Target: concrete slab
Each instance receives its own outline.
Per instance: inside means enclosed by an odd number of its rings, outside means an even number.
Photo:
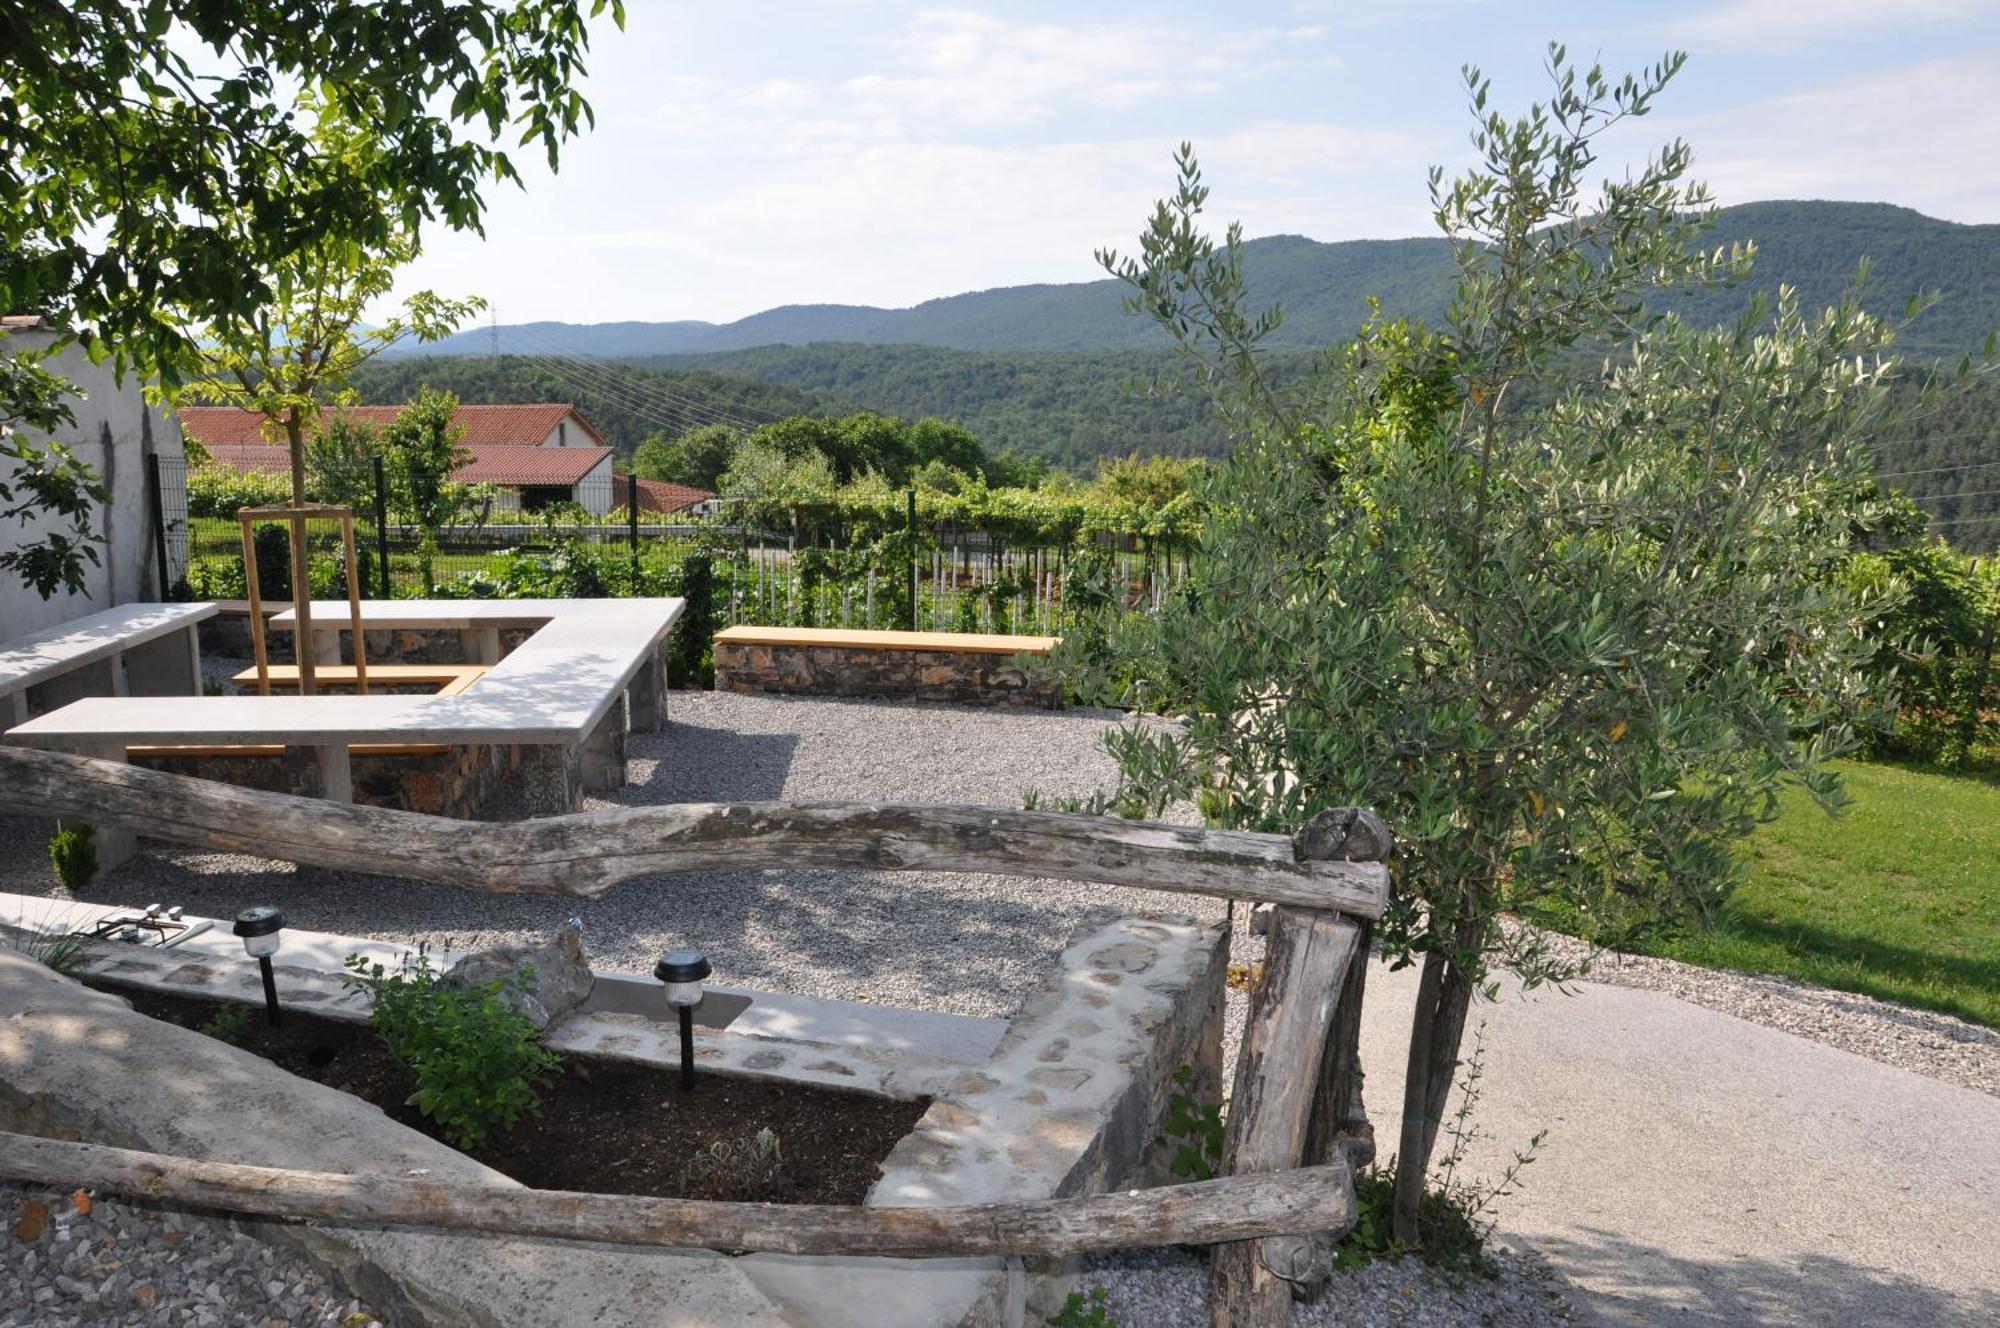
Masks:
[[[184,604],[133,603],[95,613],[46,629],[0,642],[0,694],[11,693],[42,682],[79,667],[115,656],[131,647],[188,629],[219,612],[216,603],[205,602]]]
[[[2000,1101],[1645,990],[1585,982],[1568,994],[1546,991],[1475,1008],[1472,1022],[1487,1021],[1487,1060],[1476,1122],[1490,1137],[1472,1150],[1470,1175],[1490,1177],[1539,1129],[1550,1133],[1521,1194],[1501,1204],[1500,1230],[1546,1253],[1606,1324],[1736,1328],[1740,1325],[1922,1324],[1950,1328],[2000,1324]],[[1392,973],[1378,963],[1369,977],[1364,1039],[1368,1102],[1384,1157],[1393,1152],[1416,970]]]
[[[620,702],[626,686],[656,654],[684,610],[679,598],[509,602],[495,621],[543,625],[469,690],[449,696],[203,697],[169,709],[138,698],[91,697],[10,729],[7,740],[29,746],[72,748],[85,741],[166,744],[437,742],[452,744],[580,744]],[[389,601],[364,604],[364,628],[398,624],[399,606],[409,605],[408,613],[477,621],[477,613],[454,602]]]

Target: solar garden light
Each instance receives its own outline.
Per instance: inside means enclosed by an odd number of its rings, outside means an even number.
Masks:
[[[712,965],[700,951],[689,949],[665,951],[655,968],[655,976],[664,984],[667,1002],[678,1012],[681,1059],[680,1084],[682,1091],[692,1090],[694,1081],[692,1017],[694,1009],[703,999],[703,980],[712,973]]]
[[[271,958],[279,949],[281,931],[284,925],[283,913],[275,906],[260,905],[247,908],[238,913],[233,924],[233,933],[242,938],[247,953],[258,960],[263,983],[268,1023],[274,1027],[280,1025],[280,1013]]]

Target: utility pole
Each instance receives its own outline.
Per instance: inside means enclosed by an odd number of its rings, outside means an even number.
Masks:
[[[500,358],[500,335],[497,323],[497,308],[489,306],[490,350],[492,362],[497,365]]]

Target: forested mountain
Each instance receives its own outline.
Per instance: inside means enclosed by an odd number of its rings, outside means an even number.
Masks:
[[[1000,353],[974,352],[938,347],[823,343],[797,347],[768,347],[732,353],[645,361],[656,367],[702,366],[722,374],[752,378],[811,394],[836,413],[864,409],[911,417],[936,416],[965,424],[993,449],[1038,457],[1065,468],[1087,470],[1100,457],[1134,451],[1191,456],[1217,456],[1226,445],[1199,391],[1173,391],[1177,355],[1168,349]],[[1312,352],[1284,351],[1276,356],[1284,369],[1310,361]]]
[[[576,404],[622,456],[629,456],[641,439],[656,431],[675,434],[710,423],[728,423],[748,429],[786,416],[819,411],[817,399],[782,385],[710,371],[664,370],[510,355],[497,359],[463,356],[380,358],[362,366],[351,382],[365,404],[397,404],[414,399],[422,385],[453,392],[466,403],[560,401]]]
[[[763,346],[835,342],[924,345],[983,351],[1139,348],[1164,344],[1150,323],[1123,314],[1118,283],[1105,281],[1017,286],[952,296],[901,309],[835,305],[783,306],[723,325],[698,322],[596,324],[537,323],[497,329],[502,349],[538,355],[621,358],[725,352]],[[1935,288],[1945,297],[1913,330],[1906,348],[1922,355],[1962,353],[2000,325],[2000,225],[1961,226],[1887,204],[1810,201],[1752,203],[1724,210],[1711,238],[1715,245],[1754,239],[1761,251],[1754,288],[1767,291],[1791,282],[1810,306],[1831,303],[1849,288],[1862,257],[1873,259],[1872,305],[1899,314],[1910,296]],[[1310,348],[1346,337],[1367,315],[1367,298],[1378,296],[1389,314],[1439,319],[1451,289],[1451,262],[1443,240],[1432,238],[1324,243],[1293,235],[1246,241],[1245,266],[1254,303],[1281,302],[1287,314],[1276,343]],[[1709,323],[1733,317],[1744,305],[1748,290],[1661,299],[1660,303]],[[483,328],[440,342],[430,353],[488,354],[493,333]]]

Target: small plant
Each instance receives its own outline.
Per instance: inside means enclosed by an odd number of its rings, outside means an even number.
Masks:
[[[1170,1096],[1165,1131],[1168,1140],[1181,1140],[1169,1169],[1176,1176],[1195,1181],[1211,1180],[1219,1173],[1223,1159],[1225,1129],[1220,1104],[1202,1102],[1190,1093],[1194,1076],[1193,1067],[1183,1066],[1172,1077],[1182,1090]]]
[[[1459,1105],[1443,1129],[1451,1143],[1437,1163],[1419,1209],[1419,1243],[1412,1249],[1396,1239],[1392,1230],[1395,1160],[1363,1172],[1354,1180],[1359,1219],[1336,1249],[1336,1266],[1347,1270],[1378,1258],[1397,1258],[1413,1253],[1448,1273],[1491,1276],[1493,1271],[1484,1249],[1494,1225],[1493,1212],[1499,1201],[1519,1192],[1522,1172],[1531,1165],[1547,1131],[1539,1132],[1514,1157],[1497,1181],[1483,1186],[1465,1179],[1460,1172],[1469,1146],[1483,1134],[1471,1119],[1481,1094],[1484,1052],[1484,1023],[1477,1028],[1460,1087]]]
[[[58,881],[72,894],[80,893],[89,886],[99,870],[94,838],[94,828],[87,825],[60,828],[49,842],[48,849],[51,863]]]
[[[252,1022],[251,1007],[239,1004],[228,1004],[222,1006],[196,1030],[204,1035],[234,1046],[243,1045],[249,1033]]]
[[[431,964],[427,947],[420,946],[414,957],[406,955],[395,974],[357,954],[347,956],[343,986],[369,995],[373,1005],[370,1021],[394,1056],[417,1074],[417,1089],[407,1101],[442,1128],[448,1140],[461,1149],[475,1149],[494,1133],[514,1127],[524,1116],[540,1114],[540,1090],[560,1072],[560,1059],[539,1044],[536,1024],[519,1008],[518,999],[532,987],[532,970],[524,967],[505,980],[464,986],[446,986]]]
[[[776,1182],[782,1170],[783,1156],[778,1136],[770,1128],[761,1128],[755,1135],[731,1140],[718,1140],[700,1152],[684,1167],[681,1178],[681,1194],[688,1198],[734,1198],[765,1191]]]
[[[0,926],[0,943],[58,973],[68,974],[78,967],[90,943],[90,937],[69,930],[65,923],[59,921],[50,926],[51,918],[59,918],[67,911],[59,901],[45,901],[49,908],[38,922],[27,917],[25,906],[12,923]]]
[[[1049,1328],[1118,1328],[1117,1321],[1109,1316],[1106,1306],[1107,1294],[1103,1286],[1094,1286],[1087,1295],[1081,1292],[1071,1292],[1061,1311],[1046,1320]]]

